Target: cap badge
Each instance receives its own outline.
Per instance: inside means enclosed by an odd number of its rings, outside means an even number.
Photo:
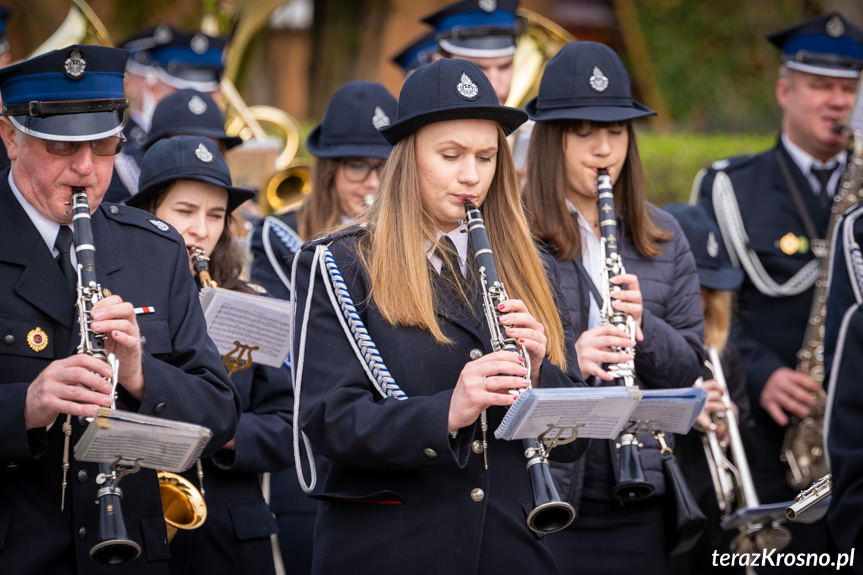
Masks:
[[[86,62],[83,58],[81,52],[78,50],[73,50],[68,58],[64,63],[64,71],[67,77],[74,80],[78,80],[84,76],[86,67]]]
[[[463,72],[461,76],[460,81],[456,86],[456,90],[459,96],[466,100],[471,101],[476,100],[479,96],[479,88],[466,73]]]
[[[170,42],[172,38],[173,34],[170,28],[166,26],[158,26],[155,30],[153,34],[153,38],[156,42],[160,44],[164,44]]]
[[[478,4],[480,9],[486,12],[490,13],[495,11],[497,7],[496,0],[479,0]]]
[[[188,107],[189,111],[196,115],[202,115],[207,109],[207,105],[205,101],[196,94],[191,97],[188,103]]]
[[[600,92],[604,92],[608,88],[609,84],[609,80],[596,65],[593,70],[593,74],[589,79],[589,84],[595,91]]]
[[[384,112],[380,106],[376,106],[374,115],[372,119],[373,126],[378,130],[384,127],[389,125],[391,122],[389,117]]]
[[[710,257],[715,258],[719,255],[719,245],[714,235],[713,231],[709,231],[706,246],[707,252]]]
[[[160,220],[153,219],[147,220],[158,229],[163,232],[166,232],[170,229],[168,225],[164,222]]]
[[[192,51],[199,55],[204,54],[208,50],[209,46],[209,42],[206,36],[200,34],[196,34],[191,40],[190,45]]]
[[[845,28],[843,22],[838,16],[834,15],[827,23],[825,29],[828,35],[834,38],[837,38],[843,36],[845,32]]]
[[[197,158],[203,162],[208,163],[212,162],[214,158],[213,154],[207,149],[203,143],[199,143],[194,152]]]
[[[27,333],[27,342],[29,346],[33,351],[38,352],[42,351],[47,347],[48,341],[47,335],[39,326]]]

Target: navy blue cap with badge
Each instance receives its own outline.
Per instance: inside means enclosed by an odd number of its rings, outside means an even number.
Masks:
[[[239,136],[229,137],[225,131],[225,119],[220,109],[209,95],[190,88],[185,88],[173,93],[162,99],[155,109],[145,144],[145,148],[150,146],[160,139],[173,135],[187,134],[204,136],[222,142],[227,150],[243,143]]]
[[[255,191],[247,189],[234,187],[228,166],[214,141],[202,136],[183,135],[158,141],[149,148],[142,159],[139,186],[139,192],[127,199],[126,204],[135,207],[140,207],[152,196],[161,190],[163,184],[179,180],[193,180],[211,184],[228,190],[228,204],[227,208],[229,213],[241,204],[255,196]]]
[[[405,75],[409,75],[420,66],[431,63],[433,54],[437,52],[438,44],[435,31],[431,31],[417,38],[396,55],[392,57],[392,62],[401,67]]]
[[[475,57],[498,57],[513,54],[516,49],[516,11],[519,0],[461,0],[425,17],[421,20],[434,28],[439,47],[442,51],[454,56]]]
[[[307,149],[313,156],[323,158],[340,158],[353,157],[387,159],[393,148],[378,131],[390,123],[396,114],[397,106],[396,100],[382,84],[362,81],[350,81],[337,90],[329,101],[323,121],[309,135],[306,142]]]
[[[427,125],[443,121],[465,119],[485,119],[497,122],[508,136],[527,120],[527,114],[521,110],[500,105],[498,98],[490,82],[478,67],[470,61],[458,59],[441,59],[430,64],[422,66],[406,79],[399,96],[397,121],[379,130],[393,146],[401,139]]]
[[[52,51],[16,64],[0,69],[0,97],[3,103],[3,112],[18,129],[31,136],[54,141],[87,141],[101,139],[118,134],[123,128],[129,101],[125,98],[123,82],[127,51],[119,49],[87,45],[74,45]]]
[[[716,290],[725,291],[734,290],[741,285],[744,275],[742,270],[733,266],[722,242],[719,229],[701,205],[690,205],[682,203],[670,203],[661,208],[673,216],[678,222],[688,241],[696,263],[698,276],[701,286]]]
[[[615,52],[602,43],[580,41],[567,44],[550,60],[544,71],[537,96],[528,102],[525,109],[533,121],[580,120],[599,122],[620,122],[646,116],[653,116],[657,113],[631,98],[629,78],[621,60]]]
[[[835,11],[826,15],[775,33],[767,37],[769,41],[781,49],[783,62],[788,68],[819,75],[844,78],[858,78],[863,68],[863,31],[844,18],[841,13]]]

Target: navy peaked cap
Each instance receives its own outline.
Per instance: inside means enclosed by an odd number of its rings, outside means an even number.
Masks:
[[[863,30],[846,20],[841,13],[835,11],[826,15],[797,25],[770,35],[766,38],[781,50],[783,61],[788,68],[825,76],[855,78],[859,77],[863,63]]]
[[[449,5],[438,11],[423,18],[423,22],[433,27],[440,48],[450,54],[458,56],[475,57],[497,57],[511,54],[515,52],[516,29],[518,0],[463,0]]]
[[[596,42],[578,41],[567,44],[551,59],[544,70],[537,96],[528,102],[525,108],[532,120],[539,121],[564,120],[580,120],[600,122],[618,122],[657,114],[652,110],[632,99],[628,75],[618,55],[608,47]]]
[[[134,207],[140,207],[165,184],[179,180],[190,180],[208,183],[227,190],[228,194],[228,209],[229,213],[245,201],[256,196],[254,191],[233,186],[229,168],[216,143],[208,138],[201,136],[184,135],[160,140],[151,146],[143,156],[139,184],[139,192],[127,199],[125,203]]]
[[[185,88],[173,93],[161,100],[154,111],[150,130],[144,147],[149,147],[158,140],[167,136],[184,134],[205,136],[223,142],[228,150],[242,143],[242,139],[237,136],[229,137],[225,131],[225,120],[221,111],[209,95],[190,88]]]
[[[743,271],[733,266],[724,245],[717,225],[709,216],[703,207],[699,205],[690,205],[682,203],[672,203],[665,205],[662,209],[675,217],[688,241],[696,263],[699,280],[701,285],[708,288],[725,291],[735,290],[742,282],[744,278]]]
[[[404,73],[408,74],[412,72],[420,66],[431,62],[431,57],[437,50],[438,45],[435,33],[434,31],[430,31],[417,38],[407,46],[399,53],[392,58],[392,62],[401,67]]]
[[[402,88],[399,99],[397,121],[380,130],[391,145],[424,126],[437,122],[461,119],[485,119],[497,122],[507,135],[511,133],[527,120],[527,114],[521,110],[500,105],[498,98],[488,79],[476,65],[466,60],[456,59],[440,59],[433,63],[422,66],[407,78]]]
[[[382,84],[362,81],[350,81],[338,89],[329,101],[323,121],[309,135],[306,142],[307,149],[312,155],[322,158],[333,158],[356,157],[386,159],[392,151],[392,147],[378,130],[391,123],[396,114],[397,106],[395,98]]]
[[[3,112],[19,130],[36,137],[59,141],[85,141],[109,137],[121,131],[125,122],[125,113],[128,103],[124,93],[123,80],[128,51],[119,49],[88,45],[74,45],[43,54],[0,70],[0,97],[3,103]]]

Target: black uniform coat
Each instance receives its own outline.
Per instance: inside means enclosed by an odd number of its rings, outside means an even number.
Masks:
[[[293,407],[290,374],[286,369],[253,364],[251,368],[235,372],[231,378],[241,398],[242,412],[235,438],[235,450],[221,449],[212,456],[203,460],[205,499],[208,514],[205,523],[198,529],[178,532],[171,544],[172,556],[172,573],[193,574],[261,574],[274,573],[270,535],[278,530],[270,509],[263,498],[258,474],[286,468],[292,464],[291,429]],[[196,465],[182,475],[200,489]]]
[[[792,500],[797,492],[788,487],[785,478],[786,468],[779,455],[785,433],[760,406],[760,395],[769,376],[780,367],[796,368],[796,353],[803,345],[814,287],[796,296],[773,298],[760,293],[747,275],[737,293],[737,317],[731,332],[731,340],[740,351],[746,370],[747,387],[756,423],[755,449],[757,454],[752,470],[762,503]],[[797,236],[808,236],[777,163],[777,154],[782,154],[796,182],[816,229],[822,238],[827,232],[829,212],[821,207],[808,182],[779,141],[774,149],[752,156],[734,159],[723,169],[731,179],[749,239],[749,245],[758,255],[764,268],[776,282],[783,283],[815,257],[810,251],[788,255],[779,248],[779,240],[789,232]],[[709,170],[701,185],[701,202],[715,220],[712,200],[712,188],[716,170],[715,166]]]
[[[142,556],[123,566],[99,567],[88,555],[98,538],[97,464],[77,462],[70,456],[64,512],[60,507],[64,415],[60,415],[51,428],[25,431],[24,404],[28,386],[51,361],[71,355],[79,342],[73,296],[59,288],[66,283],[47,246],[9,188],[7,171],[0,175],[0,330],[4,342],[0,346],[0,519],[0,573],[29,574],[167,573],[169,552],[156,472],[146,469],[122,479],[122,506],[129,537],[142,545]],[[137,307],[154,306],[155,314],[137,316],[144,346],[143,366],[146,388],[143,401],[139,403],[121,389],[117,408],[207,426],[214,434],[204,454],[208,456],[233,437],[239,415],[239,399],[221,364],[216,348],[206,334],[206,326],[188,265],[188,256],[181,236],[171,228],[161,231],[149,221],[156,218],[134,208],[103,204],[92,216],[97,276],[102,286]],[[47,347],[38,353],[27,345],[27,333],[39,326],[47,334]],[[71,445],[75,446],[87,423],[73,417]]]
[[[382,399],[368,380],[337,319],[320,277],[316,281],[308,326],[305,357],[297,356],[313,249],[301,250],[296,289],[298,313],[295,323],[294,370],[303,369],[301,404],[297,419],[315,447],[325,458],[322,485],[315,495],[322,501],[315,529],[314,573],[388,574],[557,573],[558,569],[545,544],[526,526],[526,516],[533,506],[522,441],[496,441],[492,435],[506,411],[502,408],[488,409],[488,471],[476,442],[481,436],[478,423],[460,430],[454,440],[447,432],[447,419],[453,389],[463,366],[479,353],[491,353],[490,336],[478,303],[473,314],[453,304],[437,314],[444,333],[455,341],[450,347],[436,343],[426,330],[389,325],[369,300],[369,277],[356,258],[356,235],[338,238],[329,246],[364,324],[393,377],[409,399]],[[542,387],[571,386],[580,383],[580,375],[568,376],[545,359],[541,373]],[[589,441],[579,440],[552,452],[552,456],[575,458],[585,451]],[[563,314],[568,350],[574,349],[571,331]],[[437,289],[447,289],[430,266]],[[547,259],[551,269],[557,271],[552,259]]]
[[[251,233],[250,248],[252,256],[252,261],[249,276],[252,281],[261,285],[270,293],[272,297],[285,300],[290,299],[290,292],[276,273],[271,262],[268,257],[263,244],[263,224],[266,219],[261,219],[255,224]],[[282,264],[281,268],[285,276],[290,280],[291,272],[291,265],[294,254],[271,229],[269,236],[269,241],[275,258]],[[275,216],[293,230],[297,232],[297,212],[294,210],[281,215]]]
[[[649,205],[650,216],[660,228],[672,232],[672,238],[661,245],[661,253],[651,259],[640,254],[629,235],[625,233],[625,223],[619,218],[621,258],[626,272],[637,275],[643,299],[643,315],[642,328],[644,340],[636,344],[635,365],[638,385],[647,389],[690,387],[701,374],[704,356],[703,348],[704,324],[696,266],[687,240],[673,216]],[[572,261],[561,261],[562,290],[576,334],[588,330],[588,315],[591,293]],[[554,476],[563,498],[577,507],[581,499],[586,459],[578,462],[563,464],[553,463]],[[654,485],[661,496],[665,491],[665,483],[658,442],[648,434],[641,434],[640,440],[643,444],[641,458],[646,480]],[[610,442],[606,442],[616,477],[619,464],[619,450]],[[592,384],[608,385],[592,377]]]

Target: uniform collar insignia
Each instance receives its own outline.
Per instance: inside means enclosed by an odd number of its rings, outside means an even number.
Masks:
[[[391,122],[389,117],[384,112],[380,106],[376,106],[374,115],[372,119],[372,123],[377,130],[389,125]]]
[[[479,88],[467,74],[463,72],[459,82],[456,87],[456,91],[461,98],[470,101],[476,100],[479,96]]]
[[[47,335],[39,326],[27,333],[27,342],[29,346],[33,351],[38,352],[42,351],[47,347],[48,341]]]
[[[706,246],[707,252],[712,258],[716,258],[719,254],[719,245],[714,235],[713,231],[709,231]]]
[[[168,225],[164,222],[160,220],[153,219],[147,220],[158,229],[161,231],[166,232],[170,229]]]
[[[833,38],[837,38],[841,37],[845,33],[845,29],[844,25],[842,21],[839,17],[834,15],[827,23],[825,27],[827,34]]]
[[[589,80],[589,84],[595,91],[599,92],[603,92],[608,88],[609,84],[609,80],[607,76],[605,76],[598,66],[595,66],[592,75]]]
[[[213,154],[209,151],[203,143],[199,143],[194,152],[197,158],[203,162],[208,163],[212,162],[214,158]]]
[[[196,94],[191,97],[188,103],[188,107],[189,111],[196,115],[202,115],[207,109],[207,105],[205,101]]]
[[[74,80],[79,80],[85,75],[86,61],[84,60],[80,51],[76,49],[72,51],[68,59],[64,63],[64,71],[67,77]]]

